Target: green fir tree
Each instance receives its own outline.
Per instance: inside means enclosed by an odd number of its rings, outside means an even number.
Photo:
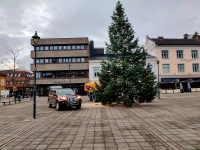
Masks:
[[[98,74],[100,85],[99,87],[96,83],[97,91],[94,92],[97,100],[101,101],[103,105],[111,104],[114,102],[123,102],[125,106],[131,107],[135,101],[139,99],[141,101],[139,102],[152,101],[156,94],[154,91],[156,87],[154,81],[155,77],[154,74],[150,74],[149,68],[145,69],[146,61],[146,55],[143,46],[140,47],[138,44],[138,39],[134,35],[134,31],[125,14],[122,4],[118,1],[115,9],[113,13],[111,26],[109,26],[109,32],[108,32],[110,40],[110,44],[106,43],[106,53],[109,61],[105,62],[105,61],[101,62],[101,70]],[[144,75],[146,75],[148,80],[143,81]],[[143,94],[150,97],[149,98],[141,96]],[[153,91],[147,92],[148,89]]]

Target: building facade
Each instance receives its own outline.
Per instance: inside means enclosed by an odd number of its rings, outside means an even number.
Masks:
[[[188,79],[196,80],[200,79],[200,58],[199,60],[200,54],[199,56],[200,48],[200,40],[198,35],[196,39],[189,39],[185,38],[179,39],[165,39],[164,37],[152,38],[151,38],[147,36],[146,37],[145,49],[147,49],[148,54],[155,56],[159,59],[160,63],[159,64],[159,68],[160,82],[170,81],[176,83],[169,86],[171,87],[168,88],[178,88],[179,84],[176,84]],[[196,86],[194,82],[193,86]]]
[[[0,73],[0,79],[1,83],[0,86],[0,90],[6,90],[6,75],[2,73]]]
[[[44,39],[40,39],[37,45],[36,50],[37,53],[36,58],[37,70],[36,75],[37,81],[36,79],[37,91],[38,95],[42,96],[43,95],[48,95],[49,86],[60,85],[65,88],[70,88],[75,89],[80,94],[85,94],[84,89],[84,84],[89,82],[89,58],[90,50],[89,41],[87,37],[85,38],[70,38]],[[35,52],[33,49],[31,52],[31,57],[33,60],[33,64],[31,64],[31,71],[34,71],[34,66]],[[34,43],[31,39],[31,44],[34,50]],[[32,85],[35,80],[31,80]]]
[[[30,82],[31,78],[32,80],[32,72],[25,70],[16,70],[14,75],[14,71],[12,70],[4,70],[0,71],[1,74],[2,72],[5,76],[5,89],[11,90],[10,91],[11,94],[13,91],[14,83],[14,79],[15,81],[15,86],[17,89],[18,94],[21,94],[27,92],[27,93],[31,91],[33,87],[32,83],[31,85]],[[15,76],[15,79],[14,78]]]

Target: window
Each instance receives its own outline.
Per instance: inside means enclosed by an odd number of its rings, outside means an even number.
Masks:
[[[178,64],[178,72],[185,72],[185,69],[184,64]]]
[[[72,62],[76,62],[76,58],[72,58]]]
[[[62,71],[61,72],[57,72],[57,77],[66,77],[66,72]]]
[[[40,46],[40,50],[44,50],[44,47],[42,46]]]
[[[95,67],[94,69],[93,67],[94,77],[97,77],[97,73],[100,72],[100,67]]]
[[[178,50],[176,51],[177,53],[177,58],[183,58],[183,50]]]
[[[12,79],[13,75],[13,74],[11,74],[10,76]]]
[[[72,45],[72,49],[76,49],[76,46],[74,45]]]
[[[77,45],[77,49],[80,49],[81,48],[80,45]]]
[[[41,78],[41,72],[36,72],[36,78]]]
[[[77,77],[85,77],[85,71],[77,71]]]
[[[39,63],[39,59],[36,59],[36,63]]]
[[[53,59],[52,60],[53,63],[57,63],[57,58],[55,58]]]
[[[69,61],[67,57],[66,60],[67,63]]]
[[[24,81],[21,81],[22,84],[24,84]]]
[[[40,59],[40,63],[44,63],[44,59]]]
[[[67,45],[67,49],[71,49],[71,48],[70,44],[68,47]]]
[[[53,46],[50,46],[50,50],[53,50]]]
[[[163,73],[169,73],[170,72],[170,68],[169,64],[162,64],[162,67]]]
[[[53,72],[46,72],[46,78],[55,78],[55,73]]]
[[[7,80],[6,84],[8,85],[9,83]]]
[[[49,63],[52,63],[52,59],[49,59]]]
[[[15,77],[17,77],[17,73],[16,72]]]
[[[36,50],[39,50],[39,46],[36,46]]]
[[[192,63],[193,72],[199,72],[199,64],[198,63],[194,63],[193,65]]]
[[[58,61],[60,63],[62,63],[62,58],[59,58]]]
[[[80,58],[77,58],[77,62],[80,62]]]
[[[69,73],[68,71],[68,76],[71,77],[75,77],[76,73],[75,75],[75,71],[70,71]]]
[[[162,58],[164,59],[168,59],[169,57],[168,50],[162,50]]]
[[[65,46],[63,46],[63,49],[67,49],[67,47]]]
[[[1,86],[4,86],[4,79],[1,79]]]
[[[12,81],[10,81],[10,84],[12,84]]]
[[[45,50],[49,50],[47,45],[46,47],[45,45]]]
[[[198,58],[198,50],[191,50],[192,58],[195,58],[193,59]]]
[[[81,45],[81,49],[84,49],[84,45]]]
[[[65,63],[65,58],[63,58],[63,63]]]
[[[69,62],[71,62],[71,58],[69,58]]]
[[[9,74],[7,74],[7,79],[9,76]]]
[[[46,73],[44,71],[42,74],[42,78],[46,78]]]
[[[81,62],[85,62],[85,58],[81,58]]]
[[[62,46],[57,47],[60,49],[58,50],[62,50]]]
[[[54,46],[54,50],[57,50],[57,46]]]
[[[18,77],[21,77],[21,74],[19,72]]]
[[[49,63],[49,59],[45,59],[45,63]]]

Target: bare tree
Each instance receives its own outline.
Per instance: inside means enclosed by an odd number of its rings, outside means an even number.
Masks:
[[[16,82],[15,80],[16,76],[16,72],[19,67],[18,64],[19,64],[19,60],[22,54],[23,55],[22,51],[24,49],[22,48],[16,48],[18,47],[13,48],[9,46],[5,46],[4,44],[4,46],[6,49],[6,53],[8,56],[8,57],[1,60],[0,63],[5,66],[9,69],[11,70],[12,74],[13,74],[12,81],[14,83],[14,87],[16,87]],[[14,92],[15,98],[16,101],[16,91]]]

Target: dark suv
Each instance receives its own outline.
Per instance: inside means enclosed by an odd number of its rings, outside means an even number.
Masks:
[[[51,89],[48,96],[48,101],[47,103],[49,108],[53,106],[51,105],[55,105],[56,106],[56,110],[58,111],[62,108],[64,108],[72,106],[76,106],[77,109],[80,109],[81,107],[82,100],[81,96],[75,94],[72,89],[68,88],[59,88],[55,89]]]

